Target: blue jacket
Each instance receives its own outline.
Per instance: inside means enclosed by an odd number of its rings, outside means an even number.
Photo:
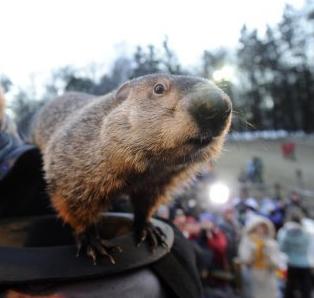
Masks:
[[[287,222],[282,229],[278,232],[278,238],[280,250],[286,254],[288,258],[288,265],[295,267],[306,268],[311,267],[310,256],[310,251],[311,247],[312,235],[307,232],[302,225],[297,223],[291,222]]]

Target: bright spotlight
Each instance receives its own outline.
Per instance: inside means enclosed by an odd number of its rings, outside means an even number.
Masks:
[[[229,199],[230,191],[229,187],[226,185],[220,182],[218,182],[213,184],[212,184],[209,189],[209,196],[210,202],[214,204],[221,205],[227,203]]]

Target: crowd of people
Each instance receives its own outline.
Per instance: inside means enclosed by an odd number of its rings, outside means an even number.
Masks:
[[[195,212],[188,208],[169,207],[164,206],[160,209],[158,215],[165,218],[171,219],[174,224],[192,243],[196,252],[198,268],[205,290],[205,298],[223,297],[264,298],[281,298],[300,297],[295,295],[298,291],[302,298],[311,297],[311,270],[314,263],[310,256],[314,250],[314,240],[313,225],[307,210],[303,205],[301,195],[293,190],[287,199],[282,199],[279,190],[280,186],[275,184],[275,191],[273,197],[256,200],[250,196],[247,187],[240,188],[239,196],[231,199],[229,203],[221,207],[220,211],[211,212],[207,211]]]

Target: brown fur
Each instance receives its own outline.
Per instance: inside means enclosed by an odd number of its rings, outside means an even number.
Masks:
[[[150,75],[127,82],[116,91],[104,96],[96,97],[79,93],[70,93],[48,103],[37,116],[34,128],[34,140],[43,152],[45,172],[53,205],[65,222],[69,223],[77,233],[81,233],[90,225],[97,221],[97,215],[108,206],[109,201],[122,194],[129,194],[133,203],[135,216],[147,221],[159,205],[168,199],[172,191],[195,174],[204,164],[218,155],[223,144],[224,137],[230,126],[231,117],[227,114],[221,129],[208,146],[197,148],[188,142],[192,138],[198,137],[200,133],[199,128],[189,111],[190,105],[199,98],[217,96],[230,105],[228,97],[209,81],[197,78],[165,75]],[[153,93],[153,86],[157,83],[163,83],[168,91],[161,96]]]

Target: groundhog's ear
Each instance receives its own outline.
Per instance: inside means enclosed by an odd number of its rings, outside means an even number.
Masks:
[[[130,84],[131,83],[127,82],[125,83],[119,87],[120,88],[116,91],[115,96],[116,100],[120,101],[124,101],[128,96],[130,91]]]

